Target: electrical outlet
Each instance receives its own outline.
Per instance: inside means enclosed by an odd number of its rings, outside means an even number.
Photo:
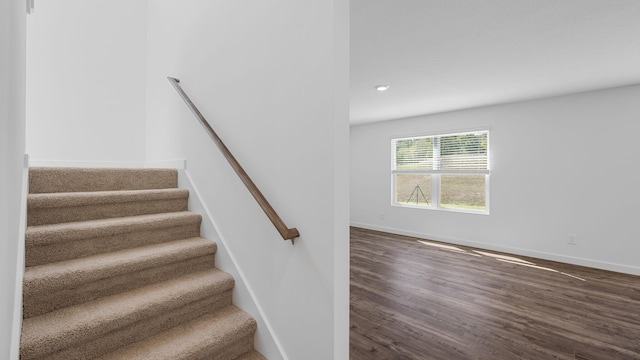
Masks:
[[[577,245],[576,236],[575,234],[568,234],[567,241],[568,244],[571,245]]]

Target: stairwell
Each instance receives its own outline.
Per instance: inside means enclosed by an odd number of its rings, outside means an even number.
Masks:
[[[230,359],[253,360],[266,359],[252,348],[257,323],[252,317],[232,304],[233,277],[214,267],[216,243],[200,237],[201,216],[188,211],[188,191],[177,187],[177,171],[164,169],[112,169],[32,168],[30,172],[26,240],[26,265],[23,288],[23,321],[20,352],[21,359]]]

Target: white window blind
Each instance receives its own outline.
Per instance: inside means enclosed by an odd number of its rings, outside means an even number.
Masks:
[[[445,173],[465,173],[488,174],[490,169],[489,158],[489,131],[461,133],[396,139],[392,139],[393,168],[394,172]]]

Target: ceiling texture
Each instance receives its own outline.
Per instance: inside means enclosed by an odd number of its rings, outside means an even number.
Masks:
[[[640,0],[351,0],[351,123],[355,125],[365,123],[559,95],[640,83]],[[383,84],[391,86],[386,92],[377,92],[374,87]]]

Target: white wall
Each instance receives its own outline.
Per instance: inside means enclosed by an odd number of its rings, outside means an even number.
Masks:
[[[255,1],[211,1],[200,0],[174,1],[149,1],[148,60],[147,154],[149,161],[185,157],[189,173],[217,223],[221,237],[240,265],[283,349],[285,359],[348,359],[348,172],[348,2],[278,0],[269,2]],[[286,223],[302,233],[294,246],[282,239],[169,83],[165,76],[176,77]]]
[[[21,203],[23,172],[23,155],[25,151],[25,38],[26,8],[24,0],[2,0],[0,4],[0,80],[0,140],[0,210],[0,290],[0,359],[10,359],[12,347],[12,336],[19,336],[19,333],[12,333],[14,310],[14,290],[16,283],[16,269],[18,265],[18,250],[20,234]]]
[[[35,12],[28,18],[27,77],[27,149],[33,161],[98,161],[139,162],[144,160],[146,61],[146,1],[98,0],[89,2],[77,0],[37,1]]]
[[[640,129],[638,100],[640,96],[640,85],[551,98],[351,127],[351,220],[353,225],[556,260],[625,272],[640,274],[640,229],[637,225],[639,192],[636,164],[638,156],[637,139]],[[397,207],[390,206],[390,139],[399,136],[416,135],[453,130],[471,129],[486,126],[491,128],[491,173],[490,216]],[[576,234],[577,245],[567,244],[567,234]]]

